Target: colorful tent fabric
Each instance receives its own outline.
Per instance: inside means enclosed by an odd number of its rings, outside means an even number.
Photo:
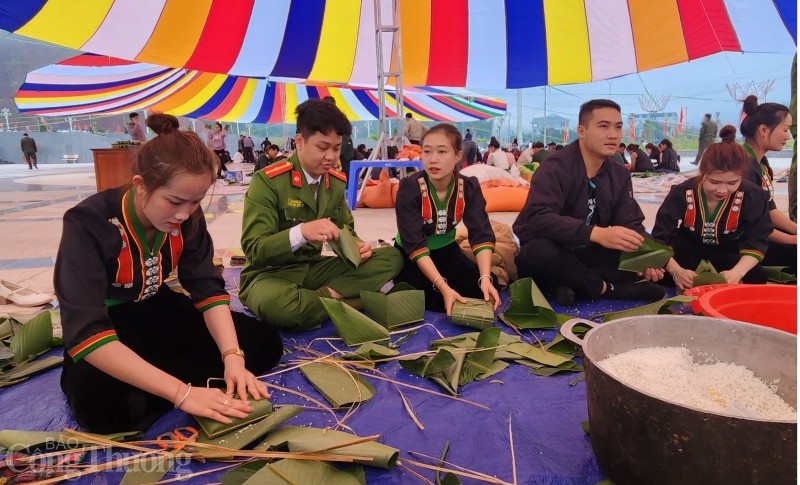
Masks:
[[[350,121],[378,119],[379,94],[377,90],[291,84],[260,79],[199,72],[193,70],[169,68],[90,54],[84,54],[29,73],[14,99],[21,113],[64,116],[86,114],[105,114],[124,113],[145,108],[194,118],[232,122],[293,123],[295,107],[305,100],[332,96]],[[501,116],[505,113],[506,103],[498,99],[486,98],[458,88],[445,90],[429,87],[403,89],[405,112],[411,112],[420,120],[443,121],[469,121]],[[393,91],[386,91],[387,116],[394,116],[397,109]]]
[[[693,60],[719,52],[795,52],[797,0],[398,0],[404,85],[468,87],[474,89],[516,88],[590,82]],[[279,77],[374,87],[377,80],[374,0],[82,0],[0,0],[0,29],[74,49],[175,68],[253,77]],[[391,0],[380,0],[383,25],[391,24]],[[394,65],[389,44],[384,46],[383,57],[386,71]]]

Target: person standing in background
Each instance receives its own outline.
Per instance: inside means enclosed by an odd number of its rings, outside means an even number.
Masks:
[[[23,154],[24,159],[28,164],[30,169],[36,168],[38,169],[36,153],[37,151],[37,147],[35,142],[33,138],[29,137],[27,133],[24,133],[22,138],[20,142],[21,144],[21,150]]]
[[[126,126],[129,134],[131,138],[131,141],[143,143],[147,141],[144,128],[139,122],[139,114],[136,112],[131,112],[129,115],[129,121]]]
[[[717,124],[711,120],[711,113],[706,113],[701,124],[699,135],[699,147],[698,152],[692,164],[697,165],[701,159],[703,153],[708,146],[716,140],[717,132]]]
[[[404,131],[405,136],[409,139],[410,144],[420,145],[423,136],[427,130],[423,123],[413,118],[412,113],[406,113],[406,125]]]
[[[463,146],[463,156],[461,160],[461,168],[469,166],[475,163],[478,157],[478,151],[477,144],[473,141],[471,131],[467,129],[462,146]]]
[[[213,129],[208,125],[206,125],[207,130],[207,137],[208,147],[219,157],[220,161],[217,176],[218,180],[224,178],[224,173],[227,173],[226,163],[230,161],[230,158],[226,150],[225,137],[226,139],[228,126],[223,129],[222,125],[218,122],[215,122]]]
[[[256,162],[254,154],[254,143],[250,135],[242,138],[243,151],[242,153],[244,160],[248,163],[254,163]]]

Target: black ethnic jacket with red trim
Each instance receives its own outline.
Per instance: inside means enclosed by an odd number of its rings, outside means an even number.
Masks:
[[[224,287],[224,281],[213,264],[213,244],[203,217],[198,218],[197,226],[193,231],[191,219],[170,233],[158,233],[151,253],[144,236],[144,230],[135,214],[132,192],[120,187],[101,192],[86,199],[65,213],[63,223],[63,231],[55,267],[54,284],[61,311],[65,348],[74,361],[78,361],[100,346],[118,338],[108,315],[108,307],[123,302],[137,302],[145,305],[180,262],[180,283],[190,293],[193,304],[201,312],[217,305],[230,303],[230,298]]]
[[[483,250],[494,251],[495,236],[485,208],[486,204],[478,179],[456,173],[450,197],[445,203],[446,213],[444,207],[439,214],[434,198],[436,194],[429,189],[427,173],[423,170],[401,180],[396,199],[396,216],[400,240],[404,252],[413,261],[430,254],[430,250],[439,248],[455,242],[455,228],[462,220],[467,228],[469,241],[474,255]],[[437,244],[431,244],[438,238]]]
[[[743,180],[738,190],[720,202],[719,210],[708,214],[700,192],[700,177],[695,177],[680,184],[673,186],[658,211],[652,237],[663,244],[672,245],[677,238],[686,238],[697,244],[719,246],[720,251],[730,251],[754,257],[759,261],[763,259],[768,247],[767,237],[773,230],[768,208],[769,193],[747,180]]]

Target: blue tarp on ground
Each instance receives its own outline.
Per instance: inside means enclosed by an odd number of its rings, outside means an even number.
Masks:
[[[524,365],[513,365],[490,379],[473,382],[460,388],[459,397],[488,406],[492,411],[411,389],[403,390],[425,430],[419,430],[409,417],[393,383],[368,378],[377,391],[375,398],[361,405],[347,423],[360,436],[380,434],[379,442],[399,449],[401,461],[413,452],[439,457],[446,443],[450,442],[449,462],[512,482],[512,470],[508,429],[510,418],[513,432],[518,484],[593,484],[607,477],[594,459],[589,439],[580,426],[587,418],[585,386],[583,381],[571,386],[580,374],[568,373],[547,377],[534,376]],[[0,429],[14,429],[58,431],[65,427],[77,428],[59,386],[60,369],[54,369],[20,384],[0,391]],[[295,349],[321,337],[337,337],[333,325],[329,321],[319,329],[307,332],[283,334],[286,348],[295,352],[284,357],[285,363],[302,355]],[[612,302],[600,300],[566,308],[554,306],[556,312],[585,317],[634,306],[641,302]],[[399,468],[389,471],[366,466],[368,484],[420,483],[419,479]],[[177,426],[195,425],[193,418],[180,411],[171,411],[146,431],[144,439],[151,439]],[[303,392],[325,401],[297,370],[265,379],[271,383]],[[395,361],[379,366],[390,378],[443,393],[440,386],[404,371]],[[439,337],[433,327],[422,327],[398,348],[404,354],[428,349],[429,342]],[[326,427],[335,423],[326,412],[306,410],[287,424]],[[443,314],[426,312],[426,320],[447,337],[473,330],[453,325]],[[277,390],[271,397],[272,404],[310,404],[295,396]],[[181,466],[181,474],[220,467],[213,463]],[[224,276],[235,296],[239,270],[229,268]],[[223,471],[193,478],[192,483],[217,483]],[[100,483],[118,483],[123,473],[104,472]],[[534,332],[539,339],[549,341],[556,335],[556,330]],[[317,351],[329,353],[333,350],[327,341],[312,344]],[[97,484],[97,477],[91,475],[75,482]],[[424,476],[433,481],[433,472],[417,469]],[[238,299],[234,298],[233,309],[243,309]],[[337,348],[346,349],[342,342],[332,342]],[[496,323],[508,333],[512,331],[501,323]],[[504,305],[508,305],[508,294],[504,292]],[[524,332],[528,339],[532,332]]]

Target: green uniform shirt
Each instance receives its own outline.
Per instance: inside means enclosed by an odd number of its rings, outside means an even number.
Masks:
[[[354,232],[353,218],[345,199],[346,183],[342,172],[332,170],[322,177],[316,200],[307,182],[296,153],[286,161],[274,164],[254,174],[245,196],[241,244],[247,260],[241,275],[241,291],[244,298],[250,284],[263,272],[282,277],[301,285],[310,264],[320,260],[322,243],[310,241],[293,253],[289,241],[289,230],[298,224],[327,217],[340,228],[346,226]]]

